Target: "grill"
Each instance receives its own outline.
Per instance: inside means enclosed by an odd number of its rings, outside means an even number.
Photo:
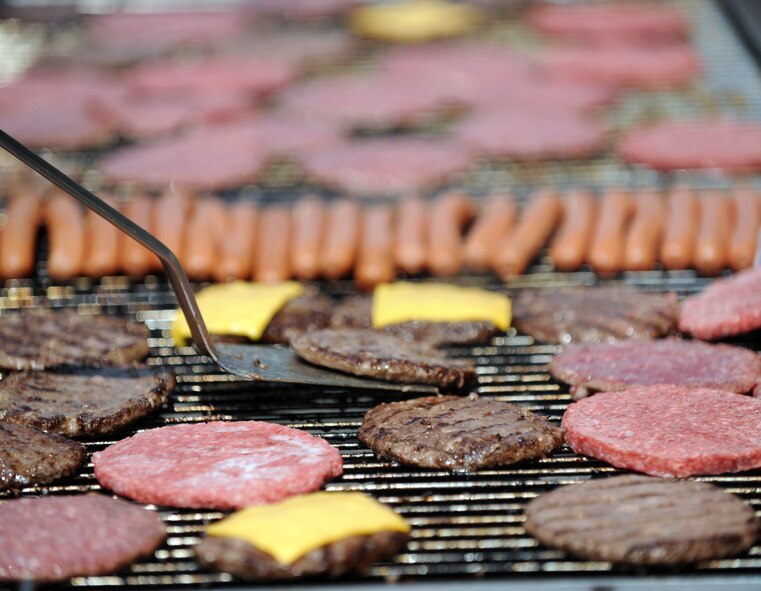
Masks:
[[[174,349],[168,333],[177,303],[165,280],[151,277],[139,284],[122,277],[108,277],[97,283],[84,278],[65,285],[53,285],[47,277],[43,253],[47,249],[42,235],[37,273],[34,280],[11,280],[0,291],[0,313],[14,313],[21,308],[73,308],[83,314],[103,312],[130,316],[145,322],[150,331],[151,364],[171,367],[177,373],[177,387],[166,408],[137,424],[138,431],[172,423],[217,420],[264,420],[299,428],[328,439],[344,456],[345,473],[340,481],[327,484],[327,490],[366,491],[402,514],[413,526],[413,540],[391,563],[377,565],[363,577],[331,583],[309,581],[308,588],[345,589],[400,582],[421,590],[443,585],[485,589],[510,584],[513,588],[632,589],[647,584],[684,588],[757,585],[761,578],[761,544],[739,558],[704,562],[682,569],[644,569],[615,567],[608,563],[576,560],[538,544],[523,529],[523,508],[530,499],[553,488],[616,472],[609,466],[577,456],[565,447],[546,460],[468,475],[410,469],[379,460],[356,440],[356,431],[365,412],[381,402],[410,397],[400,393],[267,385],[245,382],[223,374],[191,348]],[[663,114],[707,114],[721,107],[737,115],[761,120],[761,83],[754,64],[717,6],[705,0],[682,0],[676,3],[695,20],[695,41],[706,62],[706,85],[689,92],[627,97],[609,117],[616,128],[623,128]],[[560,347],[540,344],[511,330],[486,346],[449,349],[452,356],[472,359],[478,365],[479,394],[523,405],[558,422],[570,401],[567,388],[552,381],[546,366]],[[193,549],[205,525],[221,517],[223,512],[156,508],[169,526],[169,538],[154,555],[112,576],[74,578],[68,584],[98,589],[199,586],[208,588],[245,586],[230,576],[203,570],[193,561]],[[516,186],[519,196],[535,185],[605,187],[613,184],[663,186],[686,181],[695,186],[724,186],[726,181],[706,174],[666,175],[623,167],[608,155],[586,163],[481,166],[461,182],[475,193],[492,186]],[[488,275],[458,278],[459,283],[508,290],[594,284],[600,281],[592,272],[557,274],[544,256],[522,277],[503,287]],[[652,272],[626,273],[610,281],[657,292],[672,291],[683,297],[699,291],[709,281],[689,272]],[[761,470],[741,474],[703,478],[739,495],[761,512]],[[79,475],[52,486],[24,489],[22,495],[82,493],[99,489],[89,462]],[[321,290],[335,297],[355,293],[352,282],[320,283]],[[101,439],[85,442],[90,453],[103,449],[116,440]],[[760,351],[761,340],[752,335],[737,343]]]

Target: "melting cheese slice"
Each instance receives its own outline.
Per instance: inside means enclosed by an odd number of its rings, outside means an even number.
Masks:
[[[265,284],[237,281],[229,283],[211,286],[200,291],[195,296],[209,333],[239,336],[243,336],[255,341],[260,339],[267,326],[274,316],[287,302],[303,293],[304,289],[302,285],[296,282],[285,282],[277,284]],[[186,344],[192,335],[182,311],[178,310],[172,329],[172,337],[177,345]]]
[[[352,13],[349,23],[351,28],[358,34],[379,39],[402,42],[424,41],[435,38],[467,34],[476,28],[482,19],[484,13],[475,7],[441,0],[409,0],[405,1],[359,7]]]
[[[488,321],[504,331],[511,325],[511,302],[506,295],[477,288],[433,283],[420,283],[399,282],[379,285],[374,292],[372,304],[372,323],[374,328],[382,328],[389,325],[412,320],[439,322],[474,321]]]
[[[262,506],[251,506],[207,527],[207,535],[245,540],[259,550],[271,555],[281,564],[288,565],[313,550],[348,537],[388,531],[408,533],[411,527],[395,512],[362,493],[332,493],[320,492],[291,498],[279,503]]]

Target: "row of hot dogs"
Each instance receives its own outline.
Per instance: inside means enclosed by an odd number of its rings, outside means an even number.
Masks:
[[[352,276],[363,288],[392,280],[398,272],[413,275],[426,272],[436,276],[455,276],[463,270],[493,271],[505,279],[521,274],[545,245],[556,270],[573,271],[586,264],[599,273],[652,269],[659,263],[666,269],[694,268],[709,276],[727,267],[739,269],[752,265],[761,218],[759,194],[750,188],[697,192],[684,187],[667,191],[610,189],[598,196],[589,191],[540,189],[521,207],[509,194],[491,194],[479,206],[464,193],[451,192],[429,201],[413,196],[396,205],[380,204],[363,205],[344,199],[327,202],[316,197],[302,198],[292,206],[278,205],[261,206],[250,200],[226,201],[217,197],[199,197],[180,190],[155,197],[136,193],[122,203],[106,198],[174,251],[192,280],[225,281],[233,278],[272,282],[295,278],[306,280]],[[47,228],[49,246],[47,270],[53,280],[124,274],[137,278],[162,270],[158,259],[126,235],[60,191],[44,196],[24,186],[14,190],[7,201],[5,225],[0,233],[0,275],[4,278],[24,277],[34,273],[37,232],[43,223]]]

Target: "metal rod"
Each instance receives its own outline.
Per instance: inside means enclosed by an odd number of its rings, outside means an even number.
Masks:
[[[217,362],[218,356],[207,330],[199,309],[190,283],[176,256],[166,245],[68,176],[2,130],[0,130],[0,146],[62,190],[76,199],[127,234],[156,255],[161,260],[180,307],[188,321],[194,344],[200,352],[207,355]]]

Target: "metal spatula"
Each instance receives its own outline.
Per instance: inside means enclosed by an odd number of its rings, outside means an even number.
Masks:
[[[302,361],[289,347],[263,345],[213,344],[202,317],[189,281],[175,254],[152,235],[6,133],[0,129],[0,146],[64,191],[133,238],[152,252],[160,259],[189,326],[195,347],[203,354],[208,355],[222,370],[246,379],[273,382],[293,383],[356,388],[369,388],[437,393],[435,386],[398,384],[356,377],[316,367]]]

